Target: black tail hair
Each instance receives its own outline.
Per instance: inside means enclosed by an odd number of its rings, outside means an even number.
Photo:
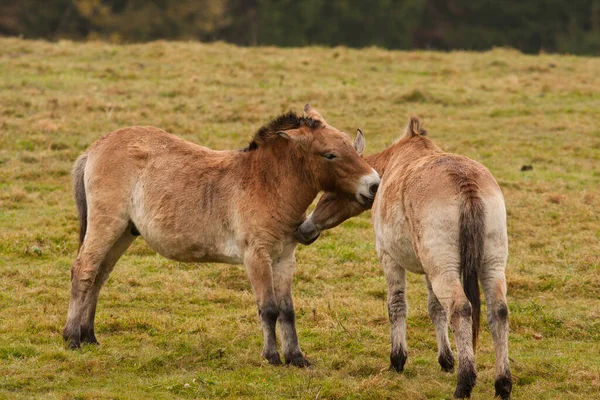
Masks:
[[[484,240],[484,208],[482,200],[479,197],[466,194],[460,208],[460,229],[459,238],[460,260],[460,271],[463,287],[467,298],[471,304],[472,310],[473,348],[475,352],[479,333],[481,305],[478,277],[478,270],[483,262]]]
[[[87,154],[82,154],[77,160],[74,166],[72,174],[75,202],[78,210],[80,226],[79,233],[79,249],[81,248],[87,229],[87,203],[85,190],[84,175],[85,166],[87,162]]]

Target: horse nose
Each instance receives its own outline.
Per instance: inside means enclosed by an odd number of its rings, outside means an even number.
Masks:
[[[373,184],[369,187],[369,191],[371,195],[375,196],[376,193],[378,189],[379,185],[380,184]]]

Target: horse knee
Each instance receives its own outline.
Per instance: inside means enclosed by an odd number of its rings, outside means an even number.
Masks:
[[[428,311],[430,316],[436,316],[443,311],[443,308],[436,302],[431,301],[429,302],[428,303]]]
[[[259,307],[259,315],[262,320],[268,325],[275,324],[280,314],[280,310],[276,305],[272,304],[267,304]]]
[[[456,332],[459,328],[465,321],[471,322],[472,312],[472,307],[469,301],[465,298],[464,300],[456,303],[451,307],[450,316],[450,323],[452,330]]]
[[[295,322],[295,313],[294,308],[289,306],[286,306],[279,309],[279,317],[281,321],[281,322],[294,324]]]
[[[79,292],[86,292],[94,284],[96,277],[98,273],[98,266],[85,266],[78,260],[73,266],[71,270],[71,275],[72,289]]]
[[[509,312],[507,305],[505,302],[500,302],[502,303],[497,304],[495,308],[495,315],[499,321],[503,322],[507,321]]]
[[[95,275],[87,273],[89,274],[75,276],[72,282],[72,294],[79,298],[80,295],[85,296],[89,291],[92,286],[93,286],[94,282]],[[83,302],[83,296],[82,300]]]
[[[469,301],[465,299],[465,300],[454,306],[453,313],[453,317],[467,318],[472,316],[472,307]]]

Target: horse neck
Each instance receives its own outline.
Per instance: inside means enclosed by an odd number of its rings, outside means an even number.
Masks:
[[[375,169],[380,176],[383,176],[388,164],[390,159],[393,154],[392,146],[380,152],[365,157],[365,161],[374,169]]]
[[[442,151],[432,141],[424,137],[413,137],[411,138],[402,138],[381,152],[365,157],[365,161],[378,172],[379,176],[383,176],[392,158],[396,164],[398,163],[407,165],[420,158],[433,152],[437,152]]]
[[[258,189],[262,195],[271,199],[277,206],[277,212],[279,222],[296,224],[301,221],[307,209],[314,200],[318,193],[306,170],[306,164],[303,158],[292,145],[285,145],[260,147],[252,152],[247,153],[252,159],[250,169],[246,163],[243,168],[256,180]]]

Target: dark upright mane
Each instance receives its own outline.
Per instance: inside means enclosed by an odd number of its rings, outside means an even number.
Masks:
[[[277,131],[282,131],[299,128],[303,126],[313,129],[321,127],[322,125],[321,121],[313,119],[309,117],[300,117],[292,111],[290,111],[274,119],[257,130],[253,138],[247,147],[241,150],[244,151],[251,151],[255,150],[277,136]]]

